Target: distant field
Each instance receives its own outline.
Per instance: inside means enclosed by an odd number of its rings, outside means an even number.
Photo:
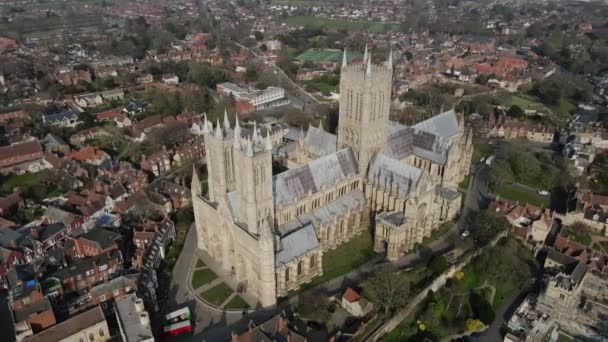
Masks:
[[[317,63],[332,62],[340,62],[343,57],[343,53],[341,50],[333,49],[310,49],[305,52],[295,57],[295,59],[301,62],[309,61]],[[349,63],[354,59],[360,58],[362,55],[359,53],[351,52],[347,52],[347,58]]]
[[[305,26],[307,25],[315,27],[325,27],[329,29],[335,29],[333,30],[343,29],[355,31],[366,31],[374,33],[380,33],[384,32],[395,31],[399,29],[399,25],[394,23],[386,23],[374,21],[354,21],[339,19],[334,19],[311,16],[295,16],[286,18],[283,22],[288,24]]]

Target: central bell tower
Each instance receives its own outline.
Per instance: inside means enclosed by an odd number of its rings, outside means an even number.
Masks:
[[[370,161],[374,154],[382,149],[386,141],[390,110],[392,82],[392,52],[388,57],[387,62],[380,64],[373,64],[371,56],[368,52],[366,47],[362,63],[348,64],[347,57],[345,49],[341,69],[340,86],[339,115],[337,149],[351,147],[359,162],[359,172],[366,173]]]

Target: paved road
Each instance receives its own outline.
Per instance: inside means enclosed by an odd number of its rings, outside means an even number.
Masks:
[[[196,230],[193,225],[188,232],[183,249],[175,265],[172,276],[167,303],[162,309],[171,309],[188,305],[192,313],[192,320],[194,327],[193,334],[174,337],[166,339],[166,341],[176,342],[187,341],[225,341],[230,339],[230,333],[233,331],[242,331],[246,329],[248,324],[251,320],[258,322],[266,320],[279,312],[279,309],[267,310],[259,310],[254,313],[245,315],[241,313],[228,313],[207,306],[196,299],[194,294],[189,291],[187,285],[188,277],[191,272],[191,266],[197,251],[197,241]],[[155,325],[158,327],[160,322],[157,321]]]
[[[290,78],[284,71],[271,61],[265,61],[263,57],[259,56],[254,50],[247,47],[238,43],[234,43],[239,47],[251,53],[259,63],[262,63],[268,66],[274,71],[275,75],[280,76],[282,82],[285,82],[290,85],[292,89],[296,91],[300,101],[300,106],[304,107],[308,110],[313,114],[319,114],[314,112],[316,108],[320,103],[319,100],[309,93],[302,87]],[[291,98],[293,99],[293,95]]]

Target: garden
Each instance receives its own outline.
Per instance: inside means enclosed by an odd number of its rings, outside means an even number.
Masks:
[[[430,293],[410,320],[405,321],[385,338],[385,341],[422,341],[426,338],[433,340],[440,340],[454,334],[475,331],[491,323],[495,318],[495,311],[504,304],[525,285],[532,276],[537,268],[531,252],[518,241],[512,238],[504,238],[494,247],[487,250],[481,255],[474,259],[469,265],[449,279],[445,287],[434,293]]]
[[[551,197],[537,194],[540,189],[556,194],[564,193],[574,185],[574,179],[571,170],[571,166],[563,156],[545,150],[535,145],[521,142],[512,142],[503,145],[503,150],[499,158],[494,161],[491,174],[491,181],[494,192],[506,199],[518,201],[522,204],[528,203],[547,207]]]

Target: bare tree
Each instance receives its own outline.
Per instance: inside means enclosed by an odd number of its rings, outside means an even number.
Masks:
[[[400,276],[396,270],[390,267],[387,267],[377,272],[364,287],[365,293],[371,300],[376,305],[381,308],[384,314],[387,315],[406,304],[409,293],[409,282],[404,278]]]

